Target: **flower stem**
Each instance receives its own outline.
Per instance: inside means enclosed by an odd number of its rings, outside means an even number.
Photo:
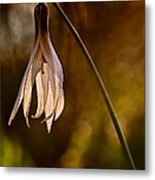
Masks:
[[[128,145],[124,134],[119,122],[119,120],[115,111],[113,105],[109,96],[106,88],[103,81],[95,64],[93,59],[87,49],[79,34],[70,20],[64,11],[61,7],[59,3],[53,3],[53,4],[58,12],[63,18],[66,23],[76,39],[86,57],[90,65],[98,83],[102,92],[104,99],[108,109],[114,126],[119,140],[126,157],[128,160],[130,164],[133,169],[136,169],[131,153]]]

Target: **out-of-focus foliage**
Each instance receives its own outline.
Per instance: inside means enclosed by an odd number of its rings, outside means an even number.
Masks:
[[[26,127],[21,108],[13,122],[11,127],[6,126],[18,91],[19,85],[29,59],[30,53],[32,49],[34,37],[34,24],[33,11],[36,4],[11,4],[9,5],[1,5],[1,26],[0,55],[1,77],[1,123],[3,138],[1,145],[3,166],[28,166],[51,167],[99,168],[112,168],[116,169],[120,168],[125,169],[130,168],[124,156],[114,129],[103,98],[97,83],[89,65],[77,43],[66,25],[59,14],[57,13],[52,4],[48,4],[51,13],[50,22],[50,28],[51,36],[57,52],[63,65],[65,76],[65,84],[64,82],[66,104],[64,111],[60,118],[54,124],[51,134],[47,134],[45,125],[40,124],[39,120],[30,120],[31,126],[30,130]],[[144,112],[144,1],[128,2],[73,3],[61,3],[62,6],[77,29],[91,54],[105,83],[117,113],[126,136],[137,167],[139,169],[144,169],[145,165],[145,161]],[[33,115],[36,107],[36,94],[34,90],[34,96],[31,112]],[[18,154],[17,158],[14,153]]]
[[[20,166],[18,167],[25,166],[34,166],[34,163],[32,162],[32,158],[30,157],[26,151],[24,151],[23,150],[21,144],[20,146],[20,142],[18,142],[14,139],[11,140],[6,137],[7,136],[3,134],[3,138],[1,142],[1,147],[0,151],[1,159],[1,166]],[[24,154],[22,153],[24,152]]]

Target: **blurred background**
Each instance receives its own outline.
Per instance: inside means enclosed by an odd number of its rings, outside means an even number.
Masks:
[[[31,129],[27,128],[21,106],[11,126],[7,126],[8,120],[12,110],[17,94],[20,83],[28,62],[33,45],[34,37],[34,8],[36,4],[0,4],[0,57],[1,79],[1,114],[0,116],[1,130],[0,144],[1,166],[19,166],[42,167],[81,168],[127,169],[131,169],[123,153],[102,95],[92,71],[87,61],[75,39],[61,17],[57,12],[52,4],[48,4],[50,15],[50,27],[51,37],[61,61],[64,69],[65,80],[64,84],[65,96],[65,108],[61,116],[53,125],[52,132],[48,135],[45,124],[40,124],[41,119],[34,120],[30,119]],[[127,1],[125,2],[61,3],[63,8],[77,29],[92,56],[106,86],[119,118],[136,165],[137,169],[145,169],[145,137],[144,104],[144,1]],[[33,97],[33,102],[31,108],[31,114],[34,114],[36,107],[36,95],[34,86]]]

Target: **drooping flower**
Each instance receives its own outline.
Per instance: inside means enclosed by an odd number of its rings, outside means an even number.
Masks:
[[[9,120],[8,125],[11,125],[12,120],[14,119],[17,112],[21,103],[23,103],[23,111],[27,126],[30,127],[29,120],[29,112],[31,103],[32,95],[32,91],[34,83],[36,83],[37,101],[37,109],[35,115],[32,115],[32,118],[38,118],[44,113],[46,118],[41,122],[46,122],[48,134],[51,130],[52,122],[58,119],[62,112],[64,108],[64,104],[63,77],[63,70],[60,62],[52,43],[50,38],[49,27],[49,18],[48,9],[46,5],[40,2],[35,8],[35,30],[36,28],[34,45],[26,71],[22,80],[18,94]]]

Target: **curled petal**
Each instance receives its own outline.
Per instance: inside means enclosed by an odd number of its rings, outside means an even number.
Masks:
[[[64,96],[63,89],[61,89],[60,92],[58,99],[58,101],[55,112],[56,112],[55,119],[53,120],[57,120],[58,118],[61,114],[64,108]]]
[[[42,80],[43,81],[42,73],[41,71],[37,74],[36,79],[36,85],[37,99],[38,102],[36,103],[38,104],[37,109],[35,115],[32,115],[32,118],[38,118],[43,114],[44,108],[44,91],[43,84]]]
[[[52,54],[54,65],[55,72],[57,76],[60,81],[61,85],[63,82],[63,78],[64,80],[63,73],[63,69],[59,59],[52,43],[49,36],[47,37],[48,41],[47,40],[48,44],[49,48],[50,46],[50,50]]]
[[[44,92],[44,104],[46,104],[48,92],[48,88],[49,78],[49,67],[47,63],[43,63],[43,71],[44,73],[42,75],[42,80]],[[45,105],[44,106],[45,108]]]
[[[56,76],[57,74],[59,80],[62,82],[63,82],[63,71],[62,66],[60,62],[56,52],[50,38],[49,33],[47,34],[46,32],[45,34],[41,36],[41,48],[46,61],[49,65],[52,72],[55,73],[56,73]]]
[[[38,50],[35,57],[34,56],[33,62],[28,73],[25,85],[24,95],[23,104],[23,108],[24,114],[26,121],[28,127],[30,127],[28,118],[29,112],[32,96],[32,90],[35,79],[35,78],[37,74],[41,69],[41,63],[40,58],[41,60],[41,54],[39,50]]]
[[[39,47],[37,52],[36,53],[36,54],[33,60],[32,73],[32,77],[33,81],[32,82],[34,83],[37,73],[41,70],[42,66],[42,54],[40,50],[40,47]]]
[[[54,80],[55,88],[48,89],[48,95],[49,97],[49,92],[50,94],[50,95],[53,99],[54,100],[50,103],[53,103],[53,110],[52,108],[51,113],[48,113],[48,114],[42,122],[42,123],[49,120],[49,119],[53,118],[53,120],[57,120],[55,119],[56,115],[55,117],[56,114],[57,113],[57,119],[59,117],[61,113],[60,112],[62,112],[64,104],[64,100],[63,93],[62,91],[60,95],[60,83],[58,78],[55,73],[54,77]],[[52,88],[52,83],[53,85],[51,77],[53,77],[53,75],[51,71],[50,70],[49,68],[49,84]],[[58,114],[56,111],[56,109],[58,105],[59,102],[59,110]],[[49,90],[51,91],[50,93]],[[45,111],[46,113],[46,108]]]
[[[48,113],[47,117],[46,115],[45,118],[41,123],[46,122],[50,119],[52,118],[55,122],[57,119],[58,119],[62,112],[64,108],[64,103],[65,105],[64,100],[64,94],[63,89],[58,88],[56,89],[56,93],[55,95],[57,96],[54,96],[53,103],[54,106],[52,107],[54,107],[50,114]],[[52,97],[52,94],[51,95]]]
[[[43,54],[43,56],[45,59],[45,60],[48,64],[49,65],[52,72],[53,74],[55,72],[53,58],[52,54],[48,41],[47,37],[47,33],[44,34],[46,35],[42,34],[40,37],[40,44],[41,50]]]
[[[56,87],[55,82],[54,73],[52,71],[48,63],[45,63],[44,69],[45,67],[45,72],[47,75],[49,83],[50,82],[53,94],[53,99],[55,95],[55,87],[56,89],[55,85]],[[47,87],[48,87],[48,86],[47,85]]]
[[[48,94],[46,103],[45,108],[45,116],[47,128],[48,133],[50,133],[53,120],[54,114],[53,115],[54,110],[53,101],[53,94],[50,82],[48,85]]]
[[[26,121],[28,127],[30,127],[28,117],[28,115],[30,107],[31,100],[32,94],[32,65],[31,65],[27,78],[25,86],[24,96],[23,103],[23,108],[24,114]]]
[[[49,120],[50,119],[55,120],[59,117],[63,110],[64,106],[64,96],[62,88],[63,88],[63,72],[62,67],[59,61],[58,57],[50,40],[47,36],[44,40],[45,41],[48,48],[46,50],[48,49],[49,53],[51,53],[51,55],[50,55],[52,59],[47,58],[46,61],[48,65],[47,64],[47,69],[46,69],[48,73],[49,83],[51,84],[52,90],[51,96],[53,96],[53,109],[50,114],[48,114],[42,122],[45,122],[46,120],[46,124]],[[49,63],[51,62],[49,61],[53,61],[53,64],[52,69]],[[54,70],[54,74],[53,72]]]
[[[25,74],[21,84],[20,87],[16,100],[11,114],[10,118],[8,122],[8,125],[11,125],[12,121],[14,118],[18,110],[20,105],[23,98],[24,91],[22,90],[24,90],[25,82],[26,74]]]
[[[30,57],[30,59],[26,70],[20,86],[18,94],[13,108],[10,118],[9,117],[8,125],[11,125],[12,121],[14,118],[18,110],[24,96],[24,93],[25,85],[28,73],[29,73],[30,67],[32,63],[34,57],[37,51],[39,44],[39,39],[38,39],[36,40],[35,41],[35,45]]]
[[[47,130],[49,134],[51,131],[52,123],[54,118],[54,114],[52,114],[52,116],[48,119],[46,120]]]
[[[55,116],[54,120],[58,120],[57,119],[60,115],[61,114],[64,107],[64,95],[62,87],[61,89],[61,84],[60,80],[59,80],[57,75],[55,73],[55,91],[54,102],[54,106]]]

